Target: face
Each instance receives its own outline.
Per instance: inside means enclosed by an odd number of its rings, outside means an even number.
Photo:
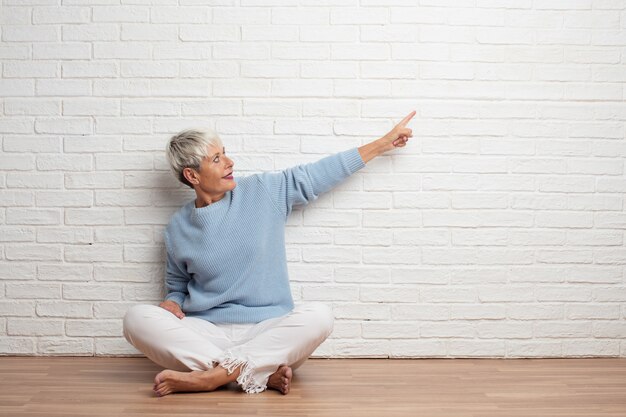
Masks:
[[[232,160],[225,155],[225,148],[219,149],[218,147],[208,146],[208,156],[202,159],[199,171],[189,168],[185,168],[184,174],[188,181],[192,183],[197,191],[207,194],[220,194],[235,188],[236,184],[232,176],[234,163]]]

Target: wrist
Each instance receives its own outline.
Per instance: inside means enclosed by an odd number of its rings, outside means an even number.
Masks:
[[[382,142],[382,137],[358,148],[360,154],[365,164],[377,156],[381,155],[384,151],[384,146]]]

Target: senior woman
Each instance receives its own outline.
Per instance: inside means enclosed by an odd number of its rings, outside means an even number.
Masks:
[[[364,166],[371,159],[397,147],[404,147],[413,131],[405,126],[416,115],[414,110],[384,136],[368,144],[323,158],[318,161],[277,172],[257,174],[239,178],[233,176],[234,162],[227,156],[220,138],[211,131],[185,130],[172,137],[167,146],[166,153],[173,172],[182,183],[194,189],[196,196],[173,215],[164,232],[166,251],[166,286],[168,290],[165,300],[158,306],[144,304],[131,307],[124,317],[124,337],[151,360],[167,369],[156,375],[153,388],[157,396],[184,391],[211,391],[230,382],[237,382],[246,393],[259,393],[270,387],[284,394],[289,392],[293,373],[330,334],[334,325],[331,309],[322,303],[293,304],[288,278],[284,237],[285,223],[294,205],[301,205],[312,201]]]

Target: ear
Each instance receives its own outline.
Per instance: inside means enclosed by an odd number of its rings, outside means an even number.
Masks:
[[[187,167],[183,169],[183,175],[187,181],[193,185],[198,185],[199,181],[198,175],[195,170],[192,169]]]

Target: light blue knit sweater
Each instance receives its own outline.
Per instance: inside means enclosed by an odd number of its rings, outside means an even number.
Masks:
[[[284,239],[285,223],[294,205],[308,204],[365,165],[356,147],[321,159],[315,162],[296,166],[282,171],[258,174],[235,179],[237,186],[220,200],[203,208],[195,208],[195,199],[185,205],[173,215],[164,233],[167,252],[166,283],[168,293],[165,299],[176,301],[188,317],[198,317],[215,323],[255,323],[288,313],[294,306],[289,285]]]

